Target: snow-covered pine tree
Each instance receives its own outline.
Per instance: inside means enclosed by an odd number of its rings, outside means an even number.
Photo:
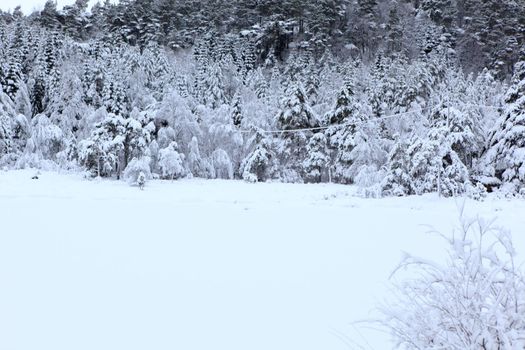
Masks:
[[[259,129],[256,129],[253,137],[251,138],[250,143],[254,145],[251,151],[243,161],[241,166],[242,172],[242,177],[245,181],[252,182],[263,182],[269,179],[273,176],[275,161],[276,161],[271,139]]]
[[[359,124],[353,137],[353,143],[354,145],[349,153],[350,166],[342,171],[342,178],[349,179],[363,188],[368,189],[379,184],[384,178],[384,173],[383,168],[388,160],[388,144],[385,140],[381,138],[380,126],[377,121],[371,119],[366,122]]]
[[[138,159],[148,155],[148,146],[151,141],[152,135],[155,130],[155,126],[152,119],[147,112],[140,112],[135,108],[130,114],[130,116],[124,120],[125,127],[123,145],[123,164],[124,168],[128,166],[128,162],[134,158]]]
[[[303,162],[305,178],[306,182],[319,183],[325,178],[328,178],[328,167],[330,160],[326,136],[321,132],[317,132],[309,139],[307,146],[307,157]]]
[[[345,183],[350,183],[354,180],[347,171],[352,163],[352,159],[351,152],[355,145],[355,135],[357,126],[367,120],[358,103],[354,94],[351,80],[344,85],[339,94],[332,110],[325,115],[325,122],[328,126],[325,132],[330,150],[330,170],[335,181]]]
[[[279,129],[283,131],[279,152],[281,163],[283,167],[283,180],[288,181],[295,181],[300,180],[303,174],[301,164],[306,158],[306,147],[308,140],[312,135],[312,131],[302,129],[314,128],[319,126],[319,123],[307,100],[303,87],[299,83],[295,83],[288,91],[287,95],[281,103],[282,107],[276,117],[276,123]]]
[[[153,43],[148,44],[142,55],[142,60],[143,68],[147,78],[145,86],[150,89],[151,89],[155,97],[158,98],[162,95],[169,82],[171,68],[165,54],[157,43],[151,42]]]
[[[128,112],[127,107],[127,98],[123,84],[124,82],[112,74],[108,74],[105,79],[104,86],[102,93],[104,106],[105,106],[107,111],[114,114],[123,116]]]
[[[399,11],[399,5],[397,1],[392,1],[391,7],[389,11],[388,20],[386,27],[388,33],[387,38],[387,53],[392,54],[401,51],[403,43],[402,39],[404,34],[403,32],[404,28],[400,20]]]
[[[1,91],[0,92],[0,164],[3,163],[2,158],[7,155],[11,152],[12,140],[13,135],[12,133],[13,123],[13,119],[15,112],[13,107],[12,102],[8,96]]]
[[[416,138],[412,143],[408,150],[408,154],[411,159],[410,175],[411,175],[416,193],[421,194],[429,192],[437,192],[441,195],[446,196],[452,196],[464,193],[468,189],[471,184],[468,170],[452,147],[452,142],[449,132],[445,126],[430,128],[425,138]]]
[[[396,142],[389,153],[386,170],[386,174],[381,184],[381,190],[383,195],[388,196],[403,196],[415,194],[415,189],[410,171],[411,163],[410,155],[408,153],[411,137],[406,137],[396,136]]]
[[[101,177],[111,176],[116,173],[118,177],[121,171],[120,159],[124,148],[124,144],[126,129],[126,122],[123,117],[110,113],[104,112],[103,120],[95,124],[95,128],[88,139],[80,141],[78,148],[78,154],[80,163],[90,170],[94,176]]]
[[[11,50],[9,54],[12,57],[8,64],[6,72],[5,72],[3,88],[4,92],[14,101],[18,88],[19,84],[22,80],[22,68],[18,59],[16,50]]]
[[[40,70],[35,78],[31,92],[30,97],[32,109],[32,116],[45,112],[46,102],[46,80],[44,72]]]
[[[32,107],[30,98],[29,89],[26,83],[22,81],[19,85],[19,88],[14,100],[14,104],[15,112],[23,115],[27,117],[32,117]]]
[[[512,84],[505,97],[505,111],[496,124],[491,134],[489,141],[489,148],[485,157],[488,175],[495,176],[511,186],[511,190],[516,192],[525,185],[525,60],[517,63],[515,67],[515,73],[512,80]]]
[[[257,68],[259,69],[254,70],[252,74],[251,75],[251,83],[250,85],[255,92],[256,96],[261,99],[267,98],[269,94],[268,89],[269,91],[269,83],[266,78],[261,68]]]
[[[54,30],[60,28],[59,15],[56,2],[52,0],[47,0],[42,11],[41,10],[39,20],[43,27]]]
[[[241,126],[243,119],[242,108],[240,95],[238,94],[237,93],[234,97],[233,101],[232,114],[232,122],[234,126],[239,127]]]
[[[213,108],[217,108],[226,101],[224,94],[224,81],[223,73],[221,67],[218,63],[214,63],[209,66],[206,72],[204,79],[203,86],[203,103],[209,107]]]

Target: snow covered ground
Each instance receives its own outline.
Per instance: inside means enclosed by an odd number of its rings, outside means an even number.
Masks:
[[[234,350],[292,350],[391,349],[388,335],[352,323],[370,317],[370,311],[388,295],[388,276],[405,251],[430,258],[443,256],[440,239],[427,233],[430,227],[447,233],[457,224],[458,208],[464,200],[441,199],[434,195],[406,198],[364,199],[353,196],[354,188],[337,185],[250,184],[236,181],[186,180],[174,182],[152,181],[143,192],[122,182],[84,180],[78,175],[43,173],[38,180],[31,180],[34,171],[0,172],[0,350],[159,350],[170,349],[193,350],[215,349]],[[498,219],[497,223],[512,230],[520,258],[525,255],[525,201],[491,198],[482,203],[466,200],[466,214]]]

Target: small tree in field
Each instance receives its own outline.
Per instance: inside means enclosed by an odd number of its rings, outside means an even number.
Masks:
[[[125,180],[131,185],[136,185],[141,186],[142,178],[148,180],[152,178],[150,167],[151,160],[149,156],[144,156],[140,158],[133,158],[128,165],[124,171],[123,175]]]
[[[398,275],[402,270],[410,273],[410,277],[397,287],[394,300],[381,310],[385,317],[382,322],[392,333],[400,349],[445,349],[458,350],[509,349],[525,349],[525,280],[522,272],[515,262],[515,253],[510,236],[507,232],[495,229],[478,219],[477,221],[463,222],[459,231],[450,238],[443,236],[448,246],[448,260],[443,264],[413,257],[407,257],[393,275]]]

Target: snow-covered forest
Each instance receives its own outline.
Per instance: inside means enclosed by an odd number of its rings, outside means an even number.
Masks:
[[[319,350],[380,349],[429,350],[525,350],[525,234],[525,117],[525,0],[103,0],[72,0],[62,8],[53,0],[43,0],[39,10],[24,14],[20,8],[0,11],[0,350]]]
[[[86,170],[93,176],[134,179],[141,171],[149,178],[176,179],[186,177],[241,179],[254,181],[357,183],[369,195],[407,195],[438,191],[445,196],[466,193],[477,196],[501,186],[509,193],[517,193],[525,182],[525,5],[518,1],[445,0],[381,1],[376,0],[270,1],[123,0],[116,4],[107,1],[88,8],[86,0],[59,9],[49,0],[40,13],[24,14],[18,9],[0,14],[0,167]]]

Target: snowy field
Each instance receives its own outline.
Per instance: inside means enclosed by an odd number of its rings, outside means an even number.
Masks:
[[[406,198],[364,199],[353,196],[354,188],[337,185],[250,184],[237,181],[192,180],[150,182],[143,192],[120,181],[86,181],[78,175],[42,174],[38,180],[31,180],[34,171],[0,172],[0,350],[206,350],[302,350],[387,349],[392,347],[388,335],[352,323],[371,317],[370,311],[388,295],[388,276],[405,251],[429,258],[438,258],[443,255],[441,240],[426,232],[431,228],[447,233],[458,223],[458,208],[464,200],[441,199],[434,195]],[[482,203],[466,200],[466,214],[497,218],[497,224],[512,230],[520,259],[525,256],[525,201],[490,198]]]

